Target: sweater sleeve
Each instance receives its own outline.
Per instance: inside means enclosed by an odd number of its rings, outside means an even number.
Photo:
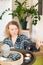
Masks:
[[[20,49],[25,49],[29,48],[30,50],[30,46],[35,46],[36,43],[32,41],[27,37],[25,35],[21,35],[20,38],[21,40]]]
[[[7,38],[6,37],[3,41],[3,44],[7,44],[11,47],[12,46],[12,42]]]

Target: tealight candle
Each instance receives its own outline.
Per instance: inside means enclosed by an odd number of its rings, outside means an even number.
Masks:
[[[25,57],[24,59],[26,63],[30,62],[30,57]]]
[[[30,57],[31,55],[27,53],[27,54],[25,55]]]
[[[25,60],[30,60],[30,57],[25,57]]]

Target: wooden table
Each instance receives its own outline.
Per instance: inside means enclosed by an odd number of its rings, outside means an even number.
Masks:
[[[29,51],[21,50],[17,49],[13,50],[15,49],[11,50],[13,53],[13,51],[17,51],[23,54],[23,57],[26,53],[30,53],[32,55],[31,60],[29,63],[25,63],[24,60],[22,65],[32,65],[34,63],[35,59],[35,57],[33,53]],[[12,63],[9,59],[9,61],[2,62],[4,61],[0,62],[0,65],[14,65],[14,60]]]

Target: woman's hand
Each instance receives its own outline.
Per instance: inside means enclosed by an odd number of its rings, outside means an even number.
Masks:
[[[38,49],[41,45],[40,41],[37,41],[36,44],[36,48]]]

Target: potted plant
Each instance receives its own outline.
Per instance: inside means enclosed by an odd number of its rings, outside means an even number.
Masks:
[[[27,9],[28,8],[23,5],[26,5],[27,0],[23,0],[25,1],[22,3],[17,0],[15,2],[15,5],[17,5],[16,10],[15,10],[11,13],[13,18],[16,16],[16,18],[17,16],[20,23],[21,25],[22,23],[22,28],[25,29],[27,27],[25,27],[27,24],[27,20],[26,22],[27,16],[28,18],[31,14],[31,18],[33,18],[32,24],[35,25],[36,25],[38,20],[40,20],[40,16],[36,8],[35,10],[35,7],[39,4],[37,3],[36,5],[32,5],[31,7]]]
[[[37,24],[38,20],[40,20],[40,16],[37,9],[34,8],[39,4],[37,3],[36,5],[32,5],[30,8],[26,8],[30,6],[25,7],[27,0],[23,0],[25,1],[23,2],[22,3],[17,0],[15,2],[15,5],[17,5],[16,9],[12,11],[13,12],[9,14],[12,15],[12,18],[17,17],[18,17],[18,19],[20,23],[21,24],[23,29],[26,29],[27,21],[26,22],[27,17],[31,16],[32,20],[32,24],[35,25]]]

